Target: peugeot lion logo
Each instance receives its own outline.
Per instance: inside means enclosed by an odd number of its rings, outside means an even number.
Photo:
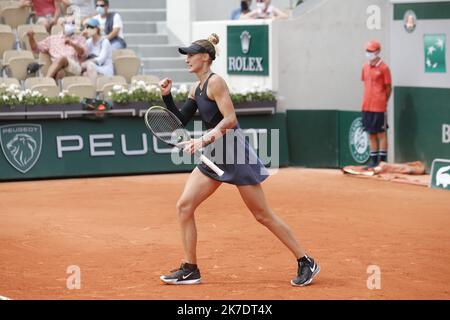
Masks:
[[[22,173],[26,173],[33,168],[40,156],[42,144],[42,129],[40,125],[30,125],[26,124],[22,125],[19,124],[15,125],[9,125],[0,127],[0,141],[1,147],[5,156],[8,161],[14,168]]]
[[[249,52],[251,36],[249,32],[247,31],[243,31],[241,34],[240,38],[241,40],[241,45],[242,51],[245,55],[246,54]]]

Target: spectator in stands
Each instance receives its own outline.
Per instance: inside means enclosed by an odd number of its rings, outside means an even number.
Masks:
[[[68,15],[73,14],[75,15],[75,19],[79,19],[80,23],[80,24],[89,18],[90,18],[96,15],[96,13],[93,0],[61,0],[63,4],[64,8],[64,13],[65,11]]]
[[[62,9],[61,12],[66,16],[73,16],[76,22],[77,28],[77,32],[81,30],[82,26],[85,26],[85,22],[90,18],[96,15],[96,12],[94,6],[94,2],[91,0],[61,0]],[[58,19],[57,25],[63,27],[65,20],[63,16]],[[87,35],[83,34],[85,37]]]
[[[253,0],[244,0],[246,1],[241,1],[241,3],[240,8],[238,8],[232,11],[231,16],[231,20],[239,20],[241,16],[242,15],[247,14],[250,12],[250,8],[252,1]]]
[[[65,18],[64,30],[64,34],[52,35],[39,42],[36,42],[33,30],[29,30],[27,33],[31,47],[34,52],[38,52],[49,53],[52,63],[49,68],[46,76],[58,79],[62,78],[66,75],[66,71],[70,75],[81,75],[81,70],[82,72],[80,61],[83,61],[87,56],[86,39],[80,35],[76,34],[76,24],[73,16],[69,16]]]
[[[52,26],[57,23],[58,19],[61,15],[60,2],[62,0],[21,0],[22,6],[32,6],[33,9],[36,15],[36,24],[44,25],[48,32],[50,32]]]
[[[281,10],[271,5],[271,0],[256,0],[256,2],[257,8],[249,13],[241,16],[241,19],[286,19],[288,18],[288,14],[287,14]]]
[[[112,50],[110,42],[107,38],[101,36],[100,24],[98,20],[91,18],[86,22],[86,26],[88,38],[87,43],[88,53],[88,57],[86,61],[82,63],[83,75],[88,76],[95,84],[98,75],[112,76],[114,73],[114,68],[112,58]]]
[[[127,45],[124,39],[123,30],[123,23],[120,14],[113,12],[109,12],[109,0],[96,0],[96,11],[99,14],[93,17],[98,20],[100,24],[100,28],[110,42],[113,50],[118,49],[126,48]]]

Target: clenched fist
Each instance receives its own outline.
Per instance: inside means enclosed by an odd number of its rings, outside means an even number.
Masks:
[[[166,79],[161,80],[158,85],[160,85],[159,86],[162,96],[165,96],[170,94],[172,86],[172,80],[168,78],[164,78]]]

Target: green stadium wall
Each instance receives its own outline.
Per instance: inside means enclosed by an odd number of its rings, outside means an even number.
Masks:
[[[361,112],[331,110],[287,110],[287,116],[288,140],[289,144],[290,160],[291,165],[304,167],[325,168],[337,168],[349,165],[364,164],[366,161],[359,162],[355,157],[355,153],[352,149],[351,139],[352,129],[352,124],[361,117]],[[368,153],[368,142],[367,137],[361,136],[365,153]]]
[[[102,176],[178,172],[189,172],[195,164],[176,165],[172,163],[170,150],[158,143],[147,130],[141,117],[111,117],[98,121],[83,119],[53,120],[21,120],[0,122],[0,181],[93,176]],[[277,129],[279,146],[279,167],[292,166],[319,168],[338,168],[347,165],[365,164],[364,157],[355,157],[354,142],[358,140],[360,148],[368,150],[368,141],[360,134],[355,141],[355,123],[360,125],[361,112],[330,110],[289,110],[285,113],[278,113],[271,115],[248,115],[238,117],[241,127],[259,140],[266,135],[271,150],[272,129]],[[450,158],[450,89],[396,87],[394,91],[395,101],[395,156],[398,162],[422,160],[429,169],[434,158]],[[16,160],[12,160],[14,148],[13,138],[17,128],[25,128],[36,136],[38,155],[22,167],[18,164],[22,156],[16,153]],[[43,138],[38,137],[38,132],[39,127]]]
[[[137,174],[170,172],[184,172],[192,170],[193,164],[176,165],[172,163],[170,150],[155,142],[145,126],[142,118],[134,117],[111,117],[99,121],[83,119],[55,120],[40,120],[0,121],[0,130],[1,147],[0,156],[0,180],[21,180],[70,177]],[[284,166],[289,165],[287,144],[286,115],[281,113],[272,115],[242,116],[238,118],[243,129],[254,129],[252,137],[258,134],[267,134],[267,141],[271,142],[271,129],[279,129],[280,153],[279,165]],[[17,133],[32,136],[34,141],[31,147],[35,150],[32,158],[26,148],[31,146],[18,138]]]
[[[338,167],[338,146],[339,142],[338,135],[339,128],[338,123],[338,111],[330,110],[322,110],[318,111],[308,110],[287,110],[287,117],[288,139],[291,165],[298,166],[323,168],[324,167]]]
[[[437,158],[446,159],[450,159],[450,89],[440,88],[408,87],[394,87],[394,98],[395,142],[395,156],[396,162],[405,162],[418,160],[424,162],[428,170],[431,168],[432,161]]]

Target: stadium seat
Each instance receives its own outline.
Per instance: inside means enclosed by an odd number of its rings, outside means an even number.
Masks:
[[[0,24],[0,32],[12,32],[12,28],[8,25],[4,24]]]
[[[29,24],[22,24],[24,25],[20,25],[17,27],[17,31],[20,38],[22,38],[26,32],[30,30],[34,30],[35,33],[48,33],[43,25]]]
[[[144,82],[148,85],[156,85],[158,84],[160,80],[159,77],[152,75],[136,75],[131,78],[131,82],[136,81],[142,81]]]
[[[131,49],[117,49],[112,52],[112,59],[114,60],[119,57],[122,56],[137,56],[135,52]]]
[[[116,75],[119,75],[124,77],[129,84],[132,77],[139,74],[139,70],[141,66],[141,61],[134,51],[130,49],[119,49],[113,51],[113,55],[112,55],[115,72]]]
[[[24,85],[25,89],[29,89],[31,90],[33,86],[38,85],[50,85],[57,86],[57,85],[54,79],[49,77],[33,77],[25,80]]]
[[[48,98],[54,97],[58,97],[60,92],[58,86],[47,85],[43,84],[45,85],[35,85],[31,90],[40,92],[44,97],[50,97]]]
[[[43,65],[41,69],[41,73],[44,75],[46,75],[50,66],[52,62],[49,54],[40,52],[38,57],[39,63]]]
[[[27,89],[34,90],[40,92],[43,96],[48,97],[57,97],[59,94],[59,88],[53,78],[44,77],[44,78],[37,77],[33,77],[25,80],[24,84],[24,88]]]
[[[67,86],[78,83],[81,84],[88,84],[93,85],[91,81],[88,77],[82,76],[67,76],[62,79],[62,89],[65,90]]]
[[[36,61],[34,57],[32,52],[28,51],[7,50],[3,54],[3,62],[2,71],[6,72],[7,75],[11,77],[16,78],[21,81],[25,80],[28,76],[27,71],[27,66],[31,63]]]
[[[0,0],[0,7],[15,6],[19,5],[20,4],[20,0]]]
[[[75,95],[81,98],[91,98],[91,99],[96,97],[96,90],[90,79],[88,77],[78,76],[70,76],[62,79],[62,89],[67,91],[71,94]]]
[[[2,84],[9,86],[13,84],[19,86],[17,87],[21,87],[19,80],[14,78],[8,78],[0,77],[0,89]]]
[[[15,37],[13,33],[12,32],[11,27],[7,25],[0,25],[0,57],[2,57],[4,52],[8,50],[12,50],[14,46],[15,40],[16,42]]]
[[[128,86],[125,78],[121,76],[100,76],[97,78],[96,89],[97,87],[97,92],[104,97],[106,97],[108,93],[109,92],[110,92],[115,85],[120,85],[126,87]]]
[[[87,85],[79,84],[73,84],[68,86],[66,90],[68,91],[68,93],[76,96],[80,98],[85,98],[94,99],[96,96],[96,92],[95,87],[91,84]]]
[[[115,72],[115,74],[124,77],[128,83],[130,83],[132,77],[139,74],[139,70],[141,65],[141,61],[139,57],[135,56],[120,56],[113,60],[113,61]]]
[[[0,4],[0,15],[2,20],[4,24],[11,26],[11,28],[16,29],[20,25],[26,24],[28,18],[30,14],[30,8],[26,7],[21,8],[18,1],[2,1]]]
[[[35,33],[34,37],[35,37],[36,42],[43,40],[49,36],[49,35],[43,25],[33,25],[27,24],[29,25],[22,25],[18,26],[17,30],[21,45],[21,47],[27,50],[31,51],[31,48],[28,37],[26,33],[30,30],[33,30]],[[36,52],[35,57],[39,56]]]

